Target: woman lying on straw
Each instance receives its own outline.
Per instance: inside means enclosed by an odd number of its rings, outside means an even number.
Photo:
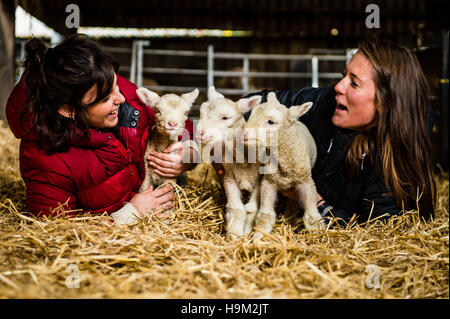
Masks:
[[[397,215],[404,210],[417,210],[423,218],[433,217],[436,187],[432,172],[430,136],[434,115],[428,100],[429,92],[427,83],[417,58],[408,49],[387,41],[376,40],[362,43],[356,53],[347,66],[341,80],[334,87],[314,88],[305,88],[295,91],[274,91],[279,101],[287,106],[298,105],[308,101],[315,102],[310,111],[299,119],[310,129],[317,145],[318,152],[313,174],[318,193],[317,205],[322,215],[337,219],[340,224],[347,225],[355,214],[358,222]],[[287,197],[296,199],[297,195],[290,189],[282,193]],[[219,176],[223,175],[223,167],[215,163],[215,168]],[[269,90],[256,93],[263,96],[264,103]]]
[[[135,221],[136,217],[150,211],[172,208],[174,195],[170,185],[155,190],[151,187],[145,192],[137,193],[144,177],[144,154],[150,129],[155,123],[155,112],[140,101],[136,94],[136,86],[116,73],[118,65],[114,59],[100,49],[95,42],[82,35],[73,35],[55,47],[47,49],[43,42],[34,38],[27,43],[24,75],[9,97],[6,112],[10,128],[16,137],[21,139],[20,152],[21,174],[26,185],[26,209],[36,215],[48,215],[63,204],[63,213],[72,214],[85,210],[95,214],[109,212],[118,223],[129,223]],[[177,142],[170,145],[168,149],[149,158],[153,163],[156,172],[165,177],[174,178],[193,166],[182,161],[182,144]],[[192,137],[192,121],[186,120],[186,128]]]

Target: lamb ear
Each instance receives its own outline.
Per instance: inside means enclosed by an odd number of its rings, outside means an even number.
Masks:
[[[243,114],[244,114],[250,110],[255,106],[261,102],[262,97],[260,95],[256,95],[248,98],[244,98],[240,99],[237,103],[237,107],[239,111]]]
[[[188,93],[183,94],[182,93],[181,98],[185,100],[191,105],[194,103],[197,98],[199,94],[199,90],[198,89],[194,89],[194,90]]]
[[[295,106],[291,106],[288,110],[288,117],[290,121],[297,121],[299,117],[300,117],[309,111],[313,104],[313,102],[307,102],[300,105]]]
[[[222,94],[216,91],[214,86],[210,86],[208,89],[208,100],[210,101],[221,98],[226,98]]]
[[[273,92],[269,92],[267,96],[267,102],[271,103],[274,102],[279,103],[278,99],[277,98],[275,93]]]
[[[149,106],[150,106],[154,107],[156,103],[160,100],[160,98],[158,94],[143,87],[138,89],[137,89],[136,93],[143,103]]]

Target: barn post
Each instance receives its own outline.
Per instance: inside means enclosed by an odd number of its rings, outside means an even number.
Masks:
[[[133,40],[132,45],[131,54],[131,58],[130,73],[129,80],[133,83],[135,83],[136,79],[136,66],[137,48],[137,41],[139,40]]]
[[[212,45],[208,45],[207,52],[207,88],[214,85],[214,46]]]
[[[0,119],[6,119],[5,110],[8,97],[13,87],[14,83],[15,66],[14,57],[15,35],[15,18],[16,0],[0,0]]]
[[[137,48],[137,75],[136,84],[138,87],[142,87],[143,76],[144,62],[144,46],[148,46],[150,45],[150,41],[143,40],[139,40],[137,43],[138,47]]]

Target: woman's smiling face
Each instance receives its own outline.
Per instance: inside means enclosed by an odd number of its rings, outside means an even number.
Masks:
[[[117,84],[117,77],[115,74],[113,87],[109,95],[103,100],[91,106],[87,107],[87,116],[90,126],[97,128],[111,128],[117,125],[118,121],[118,108],[125,100],[124,96],[120,92],[119,88]],[[88,105],[93,101],[95,101],[97,91],[97,87],[98,86],[94,85],[87,91],[82,100],[82,104]]]
[[[375,102],[376,90],[374,79],[374,70],[368,59],[361,54],[356,53],[347,66],[343,77],[335,87],[337,105],[332,118],[333,125],[343,128],[359,131],[375,126],[376,122],[377,107]]]

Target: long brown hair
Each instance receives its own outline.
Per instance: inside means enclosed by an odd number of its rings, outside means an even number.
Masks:
[[[380,107],[377,117],[377,126],[369,130],[356,135],[346,153],[346,162],[351,167],[359,167],[363,152],[366,152],[373,164],[381,168],[385,184],[389,187],[398,206],[407,210],[417,209],[421,217],[428,218],[434,214],[436,186],[432,171],[431,154],[431,142],[428,135],[427,120],[429,109],[429,87],[420,65],[415,55],[406,48],[386,40],[372,40],[362,42],[359,46],[357,54],[361,54],[370,61],[374,69],[374,80],[376,89],[375,104]]]

